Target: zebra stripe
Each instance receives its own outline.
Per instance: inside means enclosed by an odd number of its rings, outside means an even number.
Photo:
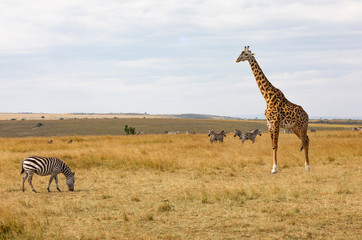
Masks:
[[[66,178],[66,183],[70,191],[74,191],[74,181],[75,183],[74,177],[75,173],[71,171],[68,165],[61,160],[55,157],[47,157],[31,156],[24,159],[22,163],[22,169],[21,174],[25,172],[22,183],[22,191],[24,191],[24,183],[27,178],[30,185],[33,191],[36,192],[32,184],[32,178],[34,173],[41,176],[45,176],[50,175],[49,183],[47,189],[50,193],[50,185],[54,177],[56,184],[57,190],[60,191],[58,185],[58,181],[57,174],[62,173]]]

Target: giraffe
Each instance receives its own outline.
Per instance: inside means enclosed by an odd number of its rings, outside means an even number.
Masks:
[[[249,46],[246,46],[236,61],[237,63],[241,61],[248,61],[250,65],[260,91],[265,99],[267,107],[266,106],[265,114],[268,128],[271,137],[273,152],[273,167],[271,171],[272,174],[277,173],[277,158],[278,140],[280,128],[291,129],[298,137],[303,142],[300,151],[305,150],[305,167],[306,171],[310,171],[310,167],[308,154],[309,146],[309,139],[307,135],[308,125],[308,115],[301,106],[291,103],[284,95],[282,91],[272,85],[264,74],[256,60],[253,53],[249,50]]]

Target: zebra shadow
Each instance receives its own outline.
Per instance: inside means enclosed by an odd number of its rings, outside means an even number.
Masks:
[[[76,193],[87,193],[92,191],[88,189],[81,189],[72,191],[66,190],[61,190],[60,192],[55,189],[55,190],[48,192],[47,190],[43,191],[38,191],[35,193],[40,194],[59,194]],[[5,192],[10,193],[19,193],[17,192],[26,193],[34,193],[34,192],[30,190],[28,191],[25,190],[24,192],[20,189],[14,188],[9,189],[5,190]]]

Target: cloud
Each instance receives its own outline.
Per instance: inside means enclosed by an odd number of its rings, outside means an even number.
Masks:
[[[108,1],[92,0],[47,2],[46,1],[0,1],[0,29],[4,37],[0,39],[0,90],[4,93],[0,98],[5,103],[0,111],[50,111],[54,112],[89,111],[93,112],[118,111],[143,111],[160,113],[197,112],[226,115],[256,114],[264,111],[265,103],[258,90],[249,65],[245,63],[236,64],[235,59],[245,45],[250,45],[265,74],[274,85],[280,88],[298,104],[306,103],[310,111],[333,111],[332,107],[328,108],[313,101],[326,98],[332,105],[347,106],[340,109],[341,114],[356,114],[348,108],[359,98],[360,83],[362,62],[362,33],[360,29],[362,5],[361,1],[330,1],[322,0],[289,2],[285,0],[269,1],[256,0],[245,1],[229,0],[220,2],[212,0],[170,1]],[[332,98],[342,89],[350,95],[342,99]],[[29,99],[29,93],[35,92],[38,97]]]

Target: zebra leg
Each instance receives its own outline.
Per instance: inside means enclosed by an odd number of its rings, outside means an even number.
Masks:
[[[47,189],[49,193],[50,191],[50,185],[52,181],[55,176],[53,175],[51,175],[49,181]]]
[[[33,192],[37,193],[37,192],[34,188],[32,184],[32,180],[34,172],[30,172],[29,174],[28,181],[31,187]]]
[[[26,170],[22,180],[22,190],[24,193],[24,183],[28,176],[28,172],[27,174]]]
[[[58,191],[61,192],[61,191],[58,186],[58,179],[56,174],[55,178],[56,186]]]

